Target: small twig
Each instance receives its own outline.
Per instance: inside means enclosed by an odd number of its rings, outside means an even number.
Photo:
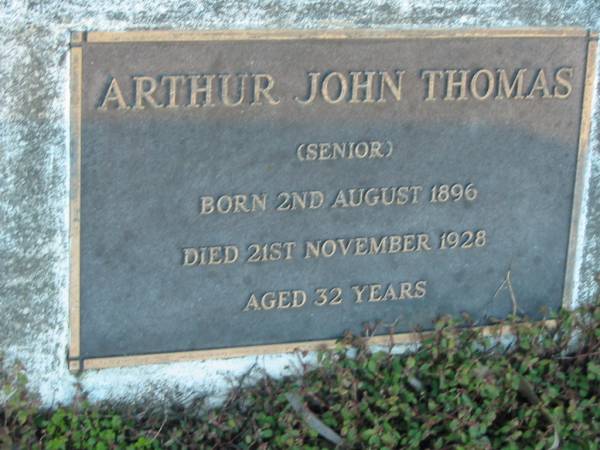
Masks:
[[[518,306],[515,293],[513,287],[511,277],[511,272],[510,268],[507,272],[506,276],[500,285],[497,289],[493,297],[494,300],[501,290],[506,286],[508,290],[510,298],[512,305],[512,312],[513,318],[517,313]]]
[[[258,360],[256,359],[252,365],[237,379],[237,386],[230,391],[235,395],[229,397],[225,403],[225,407],[230,405],[238,398],[239,392],[244,386],[244,384],[249,376],[255,371],[258,365]]]
[[[370,328],[365,326],[365,335],[364,337],[367,342],[375,335],[381,323],[379,320],[378,322],[376,322],[372,329],[368,329]]]
[[[600,355],[600,351],[596,351],[598,352],[593,352],[580,354],[572,356],[557,356],[556,359],[563,360],[577,359],[579,358]]]
[[[517,302],[512,283],[511,278],[511,272],[510,268],[507,272],[506,281],[507,281],[507,285],[512,304],[512,313],[513,317],[516,316],[517,312]]]
[[[365,335],[365,339],[367,344],[370,339],[375,336],[379,328],[382,327],[388,329],[389,333],[390,341],[390,347],[394,347],[393,335],[393,331],[402,318],[403,317],[399,316],[393,322],[389,323],[378,321],[370,332],[366,329]]]
[[[324,438],[337,446],[344,446],[345,443],[341,436],[332,429],[323,423],[313,412],[309,410],[298,395],[291,393],[286,393],[285,396],[294,411],[299,414],[306,424]]]
[[[381,325],[389,329],[394,329],[403,317],[402,316],[398,316],[392,323],[382,323]]]
[[[155,433],[151,440],[151,442],[155,441],[158,437],[162,431],[167,421],[167,414],[165,413],[164,419],[161,425],[157,431]]]
[[[559,423],[543,405],[540,405],[540,400],[533,387],[526,378],[520,377],[518,392],[522,395],[533,405],[539,405],[541,413],[548,421],[552,427],[554,438],[553,443],[549,450],[556,450],[560,448]]]

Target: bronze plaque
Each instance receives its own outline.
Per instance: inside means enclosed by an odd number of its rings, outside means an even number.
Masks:
[[[411,331],[430,329],[438,315],[468,313],[481,327],[515,312],[536,320],[570,302],[583,166],[587,144],[595,38],[579,29],[433,32],[346,31],[188,33],[180,32],[74,33],[71,54],[71,124],[72,146],[71,199],[70,368],[75,369],[307,349],[336,340],[346,331],[360,334],[365,323],[376,324],[381,341],[392,332],[398,341],[412,339]]]

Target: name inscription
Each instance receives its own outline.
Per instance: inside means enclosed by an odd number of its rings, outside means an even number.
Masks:
[[[268,73],[221,73],[188,75],[132,76],[120,81],[112,76],[107,88],[98,101],[98,109],[137,110],[148,108],[194,108],[219,106],[238,107],[245,105],[260,106],[275,106],[288,99],[301,105],[310,105],[316,102],[331,104],[347,103],[351,104],[396,103],[401,101],[406,70],[397,69],[382,71],[375,70],[340,72],[331,69],[321,72],[308,72],[305,87],[306,94],[292,95],[277,89],[276,77]],[[572,80],[575,75],[574,67],[561,65],[549,70],[542,68],[488,69],[422,69],[412,76],[422,81],[420,87],[424,101],[501,100],[530,100],[538,98],[568,99],[572,91]],[[121,84],[128,84],[130,94],[125,96]]]
[[[428,329],[440,314],[468,314],[481,326],[515,312],[505,281],[509,272],[519,312],[533,319],[542,319],[542,308],[557,309],[563,302],[582,117],[588,38],[580,33],[491,34],[403,39],[401,33],[382,39],[323,38],[290,40],[226,39],[171,41],[168,33],[143,41],[91,34],[75,46],[74,66],[81,82],[72,97],[81,101],[74,160],[80,162],[77,207],[79,282],[76,300],[80,313],[79,360],[109,365],[137,356],[160,362],[162,354],[221,350],[227,355],[269,350],[273,344],[302,347],[302,342],[336,339],[348,331],[360,334],[366,326],[385,334]]]

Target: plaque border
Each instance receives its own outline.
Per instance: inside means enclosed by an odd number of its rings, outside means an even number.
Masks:
[[[296,351],[312,351],[335,346],[338,339],[299,341],[301,342],[231,347],[216,349],[89,358],[81,357],[80,334],[80,237],[81,171],[82,138],[83,60],[82,42],[100,44],[105,43],[162,42],[241,41],[330,40],[374,40],[484,38],[561,38],[578,37],[587,39],[586,57],[584,63],[584,77],[574,189],[565,273],[562,308],[573,308],[574,300],[579,238],[583,234],[581,216],[585,187],[583,179],[587,169],[592,113],[593,94],[596,77],[596,58],[599,35],[582,28],[517,28],[512,29],[402,30],[349,29],[345,30],[238,30],[210,31],[175,31],[167,30],[104,32],[72,32],[70,44],[69,119],[70,170],[69,213],[69,299],[68,303],[69,331],[68,368],[73,374],[83,370],[199,360],[229,358],[271,353],[288,353]],[[368,341],[370,345],[397,345],[415,343],[432,333],[411,333],[371,336]],[[509,334],[513,328],[508,325],[474,327],[487,335]],[[545,324],[550,327],[555,326],[556,321],[546,319]]]

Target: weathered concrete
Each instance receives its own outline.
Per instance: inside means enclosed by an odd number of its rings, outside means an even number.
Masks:
[[[133,400],[153,397],[186,399],[195,393],[212,392],[220,394],[226,391],[229,379],[243,373],[256,362],[274,375],[283,373],[287,365],[297,360],[296,356],[270,356],[89,372],[77,379],[68,373],[65,356],[67,342],[68,214],[67,82],[68,72],[67,50],[70,30],[183,29],[319,28],[381,27],[400,28],[514,27],[535,26],[578,26],[600,31],[600,1],[596,0],[453,0],[435,1],[409,0],[369,1],[363,0],[319,1],[216,1],[154,0],[117,2],[101,0],[87,2],[0,0],[0,293],[0,349],[11,359],[18,358],[25,364],[31,391],[40,394],[45,404],[70,402],[75,392],[75,382],[79,381],[92,399]],[[579,245],[578,299],[583,302],[596,294],[594,277],[600,262],[600,111],[595,107],[590,156],[586,174],[585,219],[581,224],[584,238]]]

